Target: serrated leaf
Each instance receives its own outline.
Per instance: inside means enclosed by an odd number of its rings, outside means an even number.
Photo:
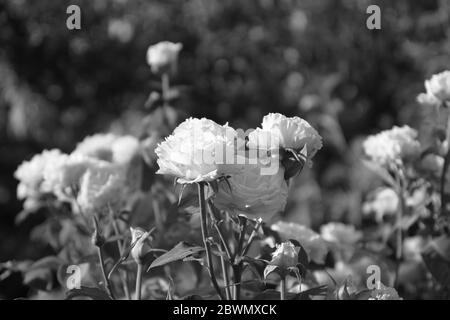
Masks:
[[[193,246],[185,242],[180,242],[176,246],[166,253],[160,256],[153,261],[147,270],[148,271],[153,268],[165,265],[169,263],[181,260],[188,258],[197,253],[204,251],[204,248],[197,246]]]
[[[106,292],[98,288],[92,287],[82,287],[79,289],[73,289],[67,292],[66,295],[66,300],[70,300],[79,297],[85,297],[90,298],[94,300],[112,300]]]

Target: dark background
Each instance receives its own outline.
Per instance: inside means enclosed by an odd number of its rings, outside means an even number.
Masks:
[[[179,59],[178,73],[172,83],[180,87],[181,97],[174,106],[185,115],[203,116],[241,128],[256,127],[268,111],[306,117],[324,136],[325,147],[316,157],[314,185],[320,193],[321,206],[301,207],[325,218],[331,217],[349,221],[358,214],[359,206],[351,208],[360,177],[348,155],[352,153],[353,143],[365,135],[403,123],[415,124],[420,116],[415,97],[424,90],[423,81],[432,74],[450,68],[450,3],[446,0],[398,0],[394,1],[332,0],[248,0],[244,1],[196,0],[181,1],[95,0],[50,1],[0,0],[0,262],[12,259],[33,259],[43,255],[44,248],[29,240],[29,230],[37,221],[29,221],[16,227],[14,219],[22,204],[16,200],[13,172],[21,162],[46,148],[56,147],[68,152],[86,135],[109,130],[124,133],[136,133],[149,92],[157,87],[159,79],[151,73],[145,59],[147,47],[163,39],[184,44]],[[66,25],[66,7],[75,3],[81,7],[81,30],[67,30]],[[381,30],[367,30],[366,25],[366,7],[377,3],[381,8]],[[299,199],[317,198],[314,188],[310,194],[302,192]]]

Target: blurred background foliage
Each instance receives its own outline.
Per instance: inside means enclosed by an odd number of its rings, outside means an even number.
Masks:
[[[12,174],[20,162],[45,148],[56,147],[68,152],[86,135],[109,130],[140,135],[142,116],[148,112],[144,106],[150,91],[158,89],[159,83],[144,60],[148,45],[164,40],[183,43],[177,75],[172,81],[182,92],[174,107],[185,116],[208,117],[220,123],[228,122],[237,128],[257,127],[268,112],[302,116],[318,128],[324,139],[324,149],[318,153],[313,170],[304,173],[291,191],[294,195],[286,211],[286,219],[317,227],[322,221],[337,220],[361,225],[361,202],[376,182],[359,164],[359,142],[363,136],[402,123],[417,124],[421,117],[416,101],[417,94],[424,91],[423,81],[432,74],[450,68],[450,3],[446,0],[402,0],[390,1],[342,0],[248,0],[244,1],[194,0],[179,1],[109,0],[87,0],[55,1],[0,0],[0,260],[37,258],[47,249],[29,240],[29,229],[39,221],[31,220],[17,227],[13,220],[22,207],[15,197],[16,182]],[[381,30],[368,30],[366,9],[371,3],[381,6]],[[81,7],[81,30],[68,30],[66,9],[72,3]]]

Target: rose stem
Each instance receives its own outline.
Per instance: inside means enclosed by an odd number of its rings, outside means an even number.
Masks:
[[[205,247],[207,262],[208,267],[207,268],[213,285],[219,296],[222,301],[224,298],[216,279],[214,273],[213,264],[210,246],[208,240],[207,226],[206,217],[206,210],[204,190],[204,185],[201,181],[199,184],[198,182],[199,203],[201,214],[201,229],[204,247]]]
[[[109,280],[106,273],[104,259],[103,254],[101,249],[104,243],[104,240],[103,240],[99,230],[98,224],[98,220],[96,215],[94,215],[92,219],[93,219],[94,227],[94,243],[97,249],[97,253],[103,278],[105,287],[108,294],[112,299],[115,299],[113,294]]]
[[[399,279],[399,274],[402,257],[402,248],[403,244],[402,233],[402,226],[401,224],[405,209],[404,188],[404,183],[403,179],[398,179],[398,194],[400,202],[399,205],[399,209],[397,212],[397,217],[396,222],[397,226],[396,235],[396,250],[395,254],[396,262],[396,269],[395,276],[394,287],[397,288]]]
[[[138,263],[137,266],[136,285],[135,300],[141,300],[141,293],[142,275],[143,267],[142,263]]]
[[[128,286],[128,272],[125,270],[120,270],[120,273],[119,271],[121,281],[125,296],[127,300],[130,300],[130,294]],[[112,208],[110,208],[110,213],[112,222],[113,230],[114,228],[114,232],[119,238],[120,234],[120,231],[116,221],[114,215]],[[123,255],[124,247],[124,243],[119,239],[118,238],[117,243],[120,257],[124,256]]]
[[[233,266],[234,281],[233,300],[239,300],[240,296],[240,291],[241,273],[241,269],[240,264],[234,265]]]
[[[286,300],[286,281],[285,276],[281,276],[280,283],[280,300]]]
[[[231,300],[231,294],[229,286],[229,277],[227,267],[225,260],[225,257],[221,256],[221,265],[223,274],[225,290],[226,298],[227,300]],[[223,252],[223,247],[222,250]]]
[[[112,292],[110,283],[108,278],[107,277],[104,262],[103,254],[100,246],[97,246],[97,252],[100,264],[101,270],[105,285],[106,290],[109,296],[113,299],[114,299],[114,296]]]
[[[241,271],[242,263],[241,259],[242,255],[246,229],[247,219],[239,217],[240,232],[238,241],[238,245],[233,260],[234,285],[233,297],[235,301],[240,299],[240,290],[241,285],[240,285],[242,273]],[[236,263],[236,256],[238,259],[238,263]]]

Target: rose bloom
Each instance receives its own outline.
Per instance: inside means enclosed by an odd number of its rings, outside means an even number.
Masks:
[[[308,159],[311,159],[322,146],[322,138],[314,128],[305,120],[299,117],[287,117],[278,113],[271,113],[265,116],[264,116],[261,127],[250,133],[249,136],[248,146],[251,148],[268,149],[278,148],[278,147],[291,149],[299,151],[306,147],[307,155]]]
[[[290,241],[286,241],[276,246],[276,250],[272,254],[272,259],[269,263],[269,265],[273,265],[278,267],[281,269],[286,269],[292,267],[296,267],[298,263],[298,250],[300,250],[293,245]]]
[[[331,222],[327,224],[320,227],[320,229],[322,238],[327,241],[332,242],[339,244],[346,245],[353,245],[361,239],[362,235],[360,231],[355,230],[354,226],[346,225],[342,223],[336,222]]]
[[[125,175],[123,168],[119,166],[105,162],[99,162],[92,166],[81,176],[80,189],[78,194],[77,201],[84,213],[92,214],[95,213],[102,213],[109,209],[117,210],[124,204],[127,193]]]
[[[50,190],[61,200],[71,200],[76,194],[80,187],[81,179],[85,172],[90,168],[95,168],[98,166],[109,166],[110,163],[85,156],[81,154],[73,154],[69,155],[65,155],[59,158],[51,167],[47,166],[44,171],[43,174],[44,179],[43,184],[46,190]]]
[[[237,165],[236,157],[235,142],[237,135],[236,131],[227,125],[222,126],[209,119],[204,118],[200,119],[194,118],[189,118],[182,123],[175,129],[173,133],[157,146],[155,152],[158,158],[157,163],[159,167],[158,174],[166,174],[176,177],[179,183],[209,182],[225,176],[230,176],[237,173],[242,170],[243,165]]]
[[[382,166],[388,166],[394,163],[403,163],[403,161],[411,161],[417,158],[420,153],[420,144],[417,140],[418,132],[406,125],[402,127],[394,126],[392,129],[383,131],[375,135],[369,136],[363,143],[363,148],[366,155],[369,159]]]
[[[435,97],[442,102],[450,100],[450,71],[447,70],[438,74],[433,75],[430,79],[425,81],[425,86],[427,94],[431,95]]]
[[[228,179],[228,183],[222,180],[219,185],[219,190],[215,196],[214,203],[219,209],[225,210],[255,218],[261,218],[267,222],[276,214],[283,211],[287,203],[288,191],[288,186],[284,178],[284,170],[281,166],[274,175],[265,175],[261,174],[262,164],[253,165],[247,164],[242,173],[235,175]]]
[[[147,51],[147,63],[151,66],[152,72],[157,73],[167,71],[171,69],[177,61],[178,55],[182,47],[182,43],[174,43],[166,41],[163,41],[149,47]]]
[[[322,264],[325,262],[325,258],[328,252],[328,248],[326,243],[322,237],[318,234],[309,228],[305,226],[296,223],[279,221],[271,226],[271,229],[277,232],[283,241],[290,239],[297,240],[305,250],[308,255],[309,259],[313,261],[318,264]]]
[[[105,161],[123,164],[129,163],[139,152],[139,142],[134,136],[119,136],[110,133],[106,134],[97,134],[87,137],[81,142],[77,146],[72,154],[81,155]]]
[[[50,150],[45,150],[40,154],[35,155],[31,160],[22,162],[22,163],[17,169],[14,174],[15,178],[19,180],[19,184],[17,190],[17,195],[19,199],[24,199],[30,197],[37,198],[41,193],[50,192],[42,184],[44,178],[43,174],[47,166],[48,167],[52,167],[58,162],[60,158],[66,156],[59,150],[54,149]]]

